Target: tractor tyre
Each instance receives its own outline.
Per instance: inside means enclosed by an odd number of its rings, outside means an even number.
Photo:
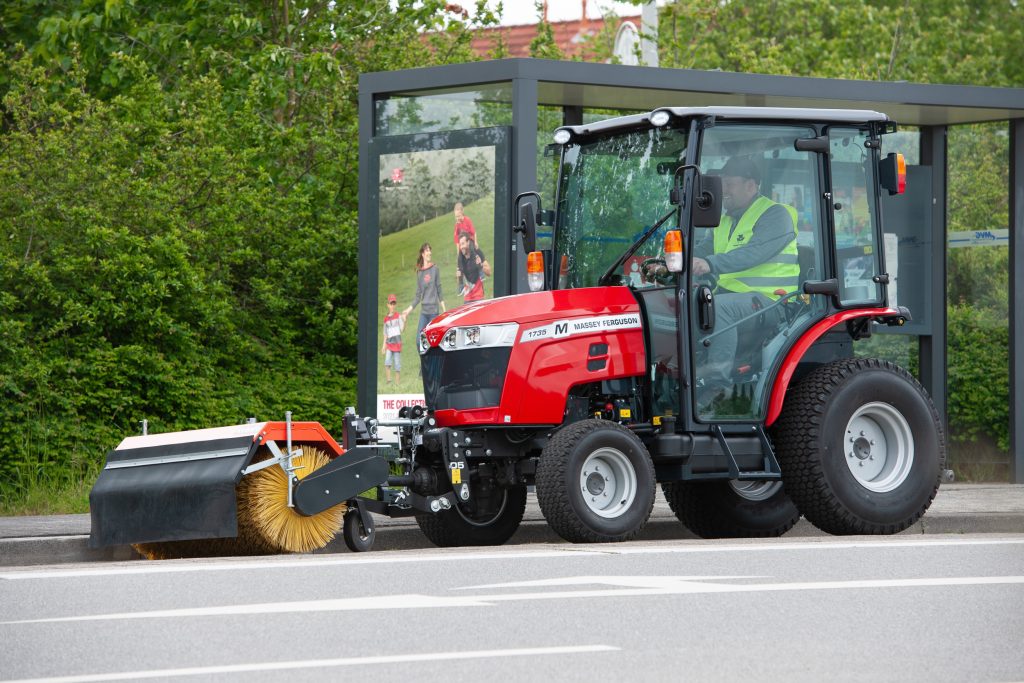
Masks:
[[[637,536],[647,522],[653,506],[655,490],[655,475],[652,460],[645,446],[633,432],[617,423],[595,419],[588,419],[568,425],[555,434],[544,448],[538,464],[535,481],[538,501],[543,514],[551,528],[565,540],[577,543],[612,542],[629,540]]]
[[[795,525],[801,515],[796,506],[786,493],[780,481],[724,481],[702,482],[677,481],[662,484],[663,494],[673,512],[686,528],[702,538],[757,538],[781,536]]]
[[[513,536],[521,522],[526,508],[526,485],[516,485],[509,487],[492,489],[500,499],[492,502],[488,512],[480,513],[470,509],[465,509],[458,503],[451,509],[433,513],[416,513],[416,522],[428,540],[440,547],[477,546],[491,546],[503,544]]]
[[[786,490],[802,514],[818,528],[832,534],[891,534],[904,530],[920,518],[929,507],[937,491],[945,461],[945,436],[933,403],[921,385],[905,370],[882,359],[845,359],[821,366],[787,392],[782,414],[772,430]]]

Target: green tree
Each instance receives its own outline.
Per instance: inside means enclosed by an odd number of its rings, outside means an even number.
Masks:
[[[252,414],[271,419],[288,409],[338,430],[342,408],[354,401],[357,277],[357,86],[360,72],[469,60],[470,27],[494,20],[486,12],[472,25],[441,2],[325,2],[250,2],[170,3],[16,0],[0,7],[0,29],[5,37],[0,65],[0,334],[0,440],[0,485],[32,486],[42,472],[89,478],[109,448],[147,417],[158,431],[237,422]]]

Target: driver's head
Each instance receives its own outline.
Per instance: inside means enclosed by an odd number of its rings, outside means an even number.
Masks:
[[[761,179],[760,170],[755,161],[747,157],[733,157],[716,173],[722,177],[723,189],[723,207],[727,213],[732,213],[744,210],[758,194]]]

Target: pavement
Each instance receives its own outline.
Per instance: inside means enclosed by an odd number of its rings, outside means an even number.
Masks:
[[[71,515],[0,517],[0,567],[88,562],[103,562],[141,559],[129,546],[98,549],[88,548],[90,516]],[[943,484],[925,516],[901,535],[999,533],[1024,533],[1024,484]],[[375,515],[377,534],[373,551],[431,547],[412,518],[391,518]],[[659,494],[649,522],[637,540],[686,539],[698,538],[681,525]],[[529,493],[523,524],[508,544],[564,543],[544,522],[534,494]],[[820,536],[825,535],[802,518],[786,537]],[[348,552],[340,535],[326,547],[317,552],[323,554]]]

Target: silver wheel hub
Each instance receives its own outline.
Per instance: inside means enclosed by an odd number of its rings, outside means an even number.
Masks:
[[[882,493],[894,490],[904,483],[909,475],[914,459],[914,437],[906,418],[892,405],[882,402],[872,402],[862,406],[851,416],[844,434],[844,459],[857,482],[871,491]]]
[[[580,473],[579,484],[584,503],[590,511],[603,518],[615,518],[627,512],[636,498],[638,487],[636,473],[627,456],[619,450],[612,448],[599,448],[589,455],[584,462]]]
[[[743,481],[731,480],[729,483],[733,490],[742,498],[752,501],[762,501],[767,500],[776,494],[783,486],[782,482],[777,480],[763,481]]]

